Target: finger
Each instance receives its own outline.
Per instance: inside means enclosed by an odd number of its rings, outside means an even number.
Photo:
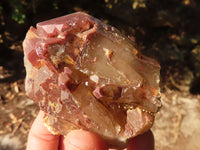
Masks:
[[[67,136],[65,138],[63,137],[61,138],[60,149],[63,150],[96,150],[108,150],[108,148],[105,142],[97,135],[88,131],[82,130],[75,130],[70,132],[69,132]]]
[[[26,150],[56,150],[58,149],[59,141],[59,136],[57,135],[52,135],[47,129],[44,125],[42,121],[42,118],[44,114],[41,110],[38,115],[33,124],[29,133],[28,139],[27,148]]]
[[[139,135],[132,139],[130,139],[129,144],[127,150],[148,150],[146,149],[150,150],[154,150],[154,137],[151,131],[149,131],[143,134],[144,135]]]

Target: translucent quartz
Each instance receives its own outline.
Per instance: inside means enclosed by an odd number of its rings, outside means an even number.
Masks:
[[[76,129],[84,129],[94,132],[98,134],[107,141],[109,145],[113,147],[117,146],[124,147],[127,143],[127,139],[131,138],[148,130],[153,124],[155,114],[161,105],[159,98],[160,94],[159,84],[160,66],[156,61],[141,54],[137,50],[133,41],[123,35],[115,28],[106,24],[95,18],[84,13],[79,12],[39,23],[36,29],[32,27],[29,30],[23,43],[24,51],[24,60],[27,74],[25,86],[27,95],[37,103],[46,114],[44,117],[44,123],[52,133],[65,135],[70,131]]]

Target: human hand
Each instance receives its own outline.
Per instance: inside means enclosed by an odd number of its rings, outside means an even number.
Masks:
[[[109,148],[106,144],[106,142],[97,135],[88,131],[80,130],[76,130],[69,132],[67,136],[65,137],[58,135],[54,135],[50,133],[44,125],[42,121],[42,118],[44,114],[42,111],[40,111],[31,128],[28,138],[27,149],[25,150],[108,150]],[[130,139],[129,144],[126,150],[154,150],[154,140],[153,135],[151,131],[149,131],[144,134],[136,137],[132,139]]]

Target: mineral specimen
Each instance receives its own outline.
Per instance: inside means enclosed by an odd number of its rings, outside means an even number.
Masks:
[[[70,131],[76,129],[83,129],[91,131],[98,134],[107,141],[110,146],[117,146],[124,147],[129,139],[150,129],[153,123],[155,114],[161,105],[159,98],[160,94],[159,83],[159,79],[160,65],[154,60],[139,53],[135,46],[134,42],[120,33],[116,28],[112,27],[89,15],[81,12],[68,15],[39,23],[36,28],[32,27],[29,30],[23,43],[24,51],[24,60],[27,74],[25,84],[26,94],[37,103],[46,114],[43,119],[45,124],[52,133],[65,135]]]

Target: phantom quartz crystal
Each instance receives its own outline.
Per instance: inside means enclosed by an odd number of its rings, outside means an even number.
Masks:
[[[68,15],[38,23],[35,29],[31,26],[23,43],[24,53],[24,59],[26,71],[25,89],[28,96],[36,102],[45,113],[43,120],[48,129],[54,134],[58,134],[65,135],[72,130],[77,129],[84,129],[95,133],[101,136],[112,147],[124,147],[129,139],[150,129],[153,123],[155,115],[161,105],[159,98],[160,96],[159,80],[160,76],[160,66],[158,62],[141,54],[136,48],[134,41],[124,36],[115,28],[102,22],[86,13],[78,12]]]

